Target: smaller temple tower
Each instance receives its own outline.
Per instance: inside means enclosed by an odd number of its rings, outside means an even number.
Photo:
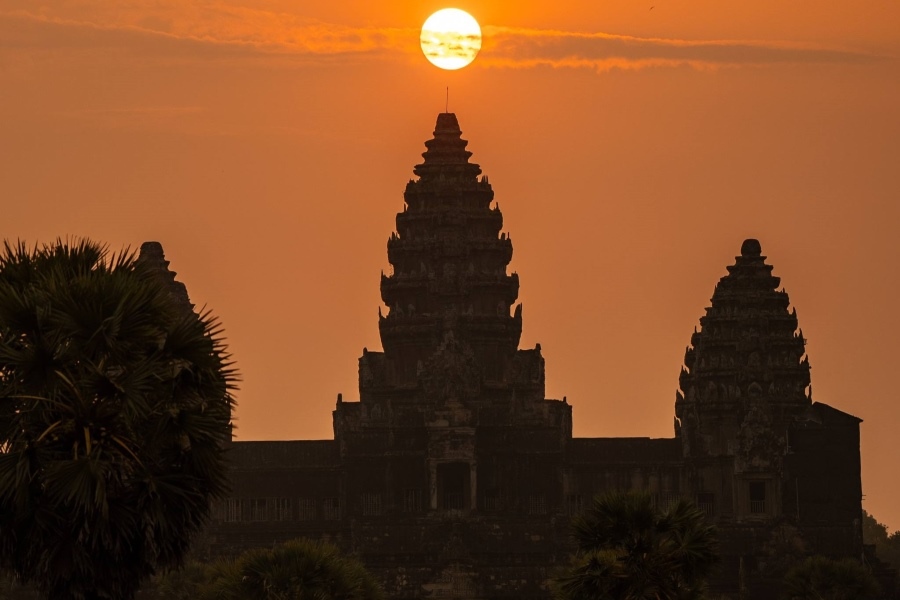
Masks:
[[[675,413],[679,422],[684,458],[693,466],[692,477],[700,501],[721,518],[763,516],[778,516],[782,507],[772,499],[782,496],[781,479],[788,440],[787,429],[812,406],[809,395],[810,369],[795,309],[790,310],[787,292],[777,289],[781,279],[772,275],[772,266],[766,264],[758,240],[748,239],[742,244],[741,253],[716,286],[710,306],[700,321],[701,329],[692,335],[679,380],[681,391],[676,394]]]
[[[187,312],[193,312],[194,305],[190,301],[186,286],[175,278],[177,274],[169,269],[170,262],[165,257],[162,245],[156,241],[147,241],[142,244],[138,255],[137,264],[143,268],[149,276],[158,279],[169,290],[169,294],[175,303]]]
[[[720,529],[723,581],[739,582],[757,597],[777,596],[777,584],[789,564],[811,553],[839,556],[861,556],[861,497],[859,451],[859,419],[811,399],[810,364],[805,352],[805,340],[787,295],[764,258],[759,241],[750,238],[742,243],[740,255],[720,280],[686,352],[675,403],[676,433],[682,444],[684,487]]]

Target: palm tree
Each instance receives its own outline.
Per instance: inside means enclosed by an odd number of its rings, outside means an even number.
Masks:
[[[849,558],[836,560],[821,556],[812,556],[792,568],[785,576],[783,597],[789,600],[869,600],[879,597],[880,589],[872,573],[856,560]]]
[[[87,240],[34,247],[5,243],[0,256],[0,563],[52,599],[131,599],[141,581],[157,570],[180,563],[192,535],[206,523],[211,501],[226,492],[227,476],[223,446],[228,435],[236,376],[222,341],[222,329],[208,312],[198,315],[176,297],[156,273],[129,253],[113,255],[101,245]]]
[[[666,510],[657,509],[648,494],[635,494],[615,492],[596,498],[589,509],[573,521],[573,531],[578,550],[569,573],[557,580],[557,596],[562,600],[677,600],[702,597],[706,580],[716,559],[714,528],[707,523],[703,514],[690,502],[681,500]]]

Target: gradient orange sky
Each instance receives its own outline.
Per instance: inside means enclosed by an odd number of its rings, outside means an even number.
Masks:
[[[300,1],[60,0],[41,5],[31,0],[0,2],[0,220],[4,237],[46,242],[65,235],[89,236],[119,248],[158,239],[195,302],[221,316],[244,380],[237,410],[239,439],[329,438],[335,397],[357,398],[357,359],[363,347],[378,349],[379,272],[387,268],[386,247],[405,186],[444,105],[445,85],[474,157],[491,180],[512,237],[524,308],[523,348],[540,342],[547,361],[547,395],[573,404],[576,436],[672,436],[673,402],[685,347],[717,283],[747,237],[757,237],[797,310],[812,366],[813,398],[862,418],[864,507],[893,529],[900,528],[900,401],[897,390],[900,276],[900,4],[894,0],[664,0],[492,1],[455,3],[479,19],[485,34],[483,51],[472,65],[456,73],[437,70],[418,49],[419,28],[429,14],[448,4],[426,1]]]

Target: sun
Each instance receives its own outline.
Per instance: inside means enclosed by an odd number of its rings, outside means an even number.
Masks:
[[[426,58],[437,67],[448,70],[455,70],[465,67],[473,61],[481,48],[482,39],[480,26],[472,16],[460,9],[446,8],[433,13],[423,25],[420,37],[421,48]]]

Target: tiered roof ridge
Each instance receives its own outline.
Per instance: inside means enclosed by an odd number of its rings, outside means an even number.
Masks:
[[[506,271],[512,256],[512,243],[507,233],[501,233],[503,218],[498,205],[492,205],[494,194],[490,184],[477,164],[472,163],[455,114],[442,112],[437,118],[433,139],[425,142],[424,162],[414,167],[417,178],[407,184],[404,194],[405,208],[396,216],[396,230],[387,241],[388,260],[394,269],[381,277],[381,296],[388,310],[378,321],[387,367],[398,384],[413,385],[437,350],[447,345],[447,336],[452,335],[461,345],[472,352],[487,381],[500,381],[506,376],[521,336],[521,310],[512,310],[518,296],[519,277]]]
[[[481,170],[478,165],[468,161],[472,153],[466,150],[468,142],[461,138],[461,132],[457,118],[454,113],[439,113],[433,139],[425,142],[427,150],[422,154],[424,162],[415,166],[414,173],[420,177],[420,181],[428,181],[438,179],[469,180],[475,181]]]
[[[799,328],[795,309],[789,311],[790,301],[786,291],[777,289],[781,279],[772,275],[772,266],[765,263],[759,242],[753,238],[744,242],[734,265],[727,267],[728,274],[720,279],[705,315],[700,319],[701,329],[691,336],[691,346],[687,348],[680,380],[681,394],[675,408],[686,401],[730,403],[743,398],[763,396],[777,402],[809,404],[806,389],[809,384],[809,364],[805,354],[805,341]]]

